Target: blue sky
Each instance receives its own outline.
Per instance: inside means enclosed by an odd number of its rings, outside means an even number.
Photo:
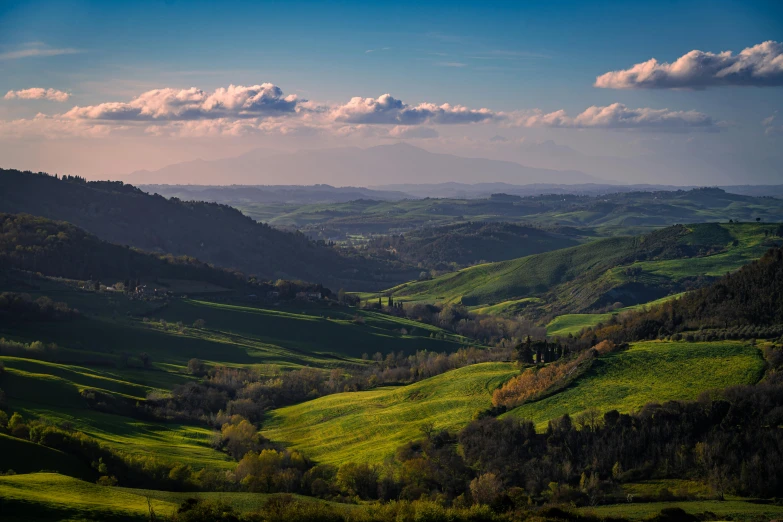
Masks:
[[[53,96],[14,95],[0,102],[0,153],[13,160],[13,167],[50,168],[61,166],[94,176],[154,167],[199,156],[216,157],[259,147],[287,149],[349,145],[368,146],[407,136],[413,144],[433,150],[518,160],[487,138],[497,135],[511,143],[554,141],[588,154],[615,155],[661,153],[690,146],[729,151],[739,158],[747,157],[751,178],[757,166],[750,161],[778,155],[783,127],[783,87],[773,79],[761,84],[713,84],[682,88],[595,88],[597,76],[656,58],[660,62],[672,62],[692,50],[736,53],[768,41],[783,42],[783,2],[642,2],[221,2],[16,2],[0,2],[0,94],[40,88],[68,93],[67,101],[52,101]],[[60,118],[74,106],[93,107],[112,102],[127,103],[149,90],[198,88],[207,93],[228,85],[252,86],[266,83],[319,107],[318,112],[300,102],[296,117],[269,129],[271,120],[283,122],[281,115],[260,114],[257,122],[264,127],[208,140],[196,133],[185,137],[183,118],[163,124],[107,122],[96,116],[88,133],[82,120],[75,132],[69,126],[74,117]],[[356,117],[310,123],[306,120],[358,97],[376,99],[386,93],[412,107],[422,103],[461,105],[471,110],[490,108],[494,116],[481,122],[445,126],[435,117],[421,121],[428,131],[417,133],[402,127],[390,135],[391,123],[369,123]],[[562,110],[572,118],[591,106],[606,107],[616,103],[630,109],[697,113],[711,121],[694,125],[690,115],[686,130],[674,124],[676,116],[636,127],[558,122],[539,119],[514,124],[526,110],[549,114]],[[105,150],[91,159],[78,151]],[[765,173],[758,180],[767,181],[775,174]],[[221,126],[232,124],[221,114]]]

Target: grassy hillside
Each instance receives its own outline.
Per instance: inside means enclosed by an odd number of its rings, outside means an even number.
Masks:
[[[175,423],[162,423],[141,420],[93,410],[81,392],[88,390],[102,391],[118,398],[126,397],[143,401],[147,391],[153,389],[93,372],[85,368],[47,363],[11,357],[1,357],[6,369],[0,377],[0,387],[5,391],[10,409],[21,413],[28,418],[44,417],[58,423],[66,422],[118,450],[129,453],[152,454],[164,459],[187,463],[194,467],[232,467],[230,460],[225,454],[213,450],[210,446],[212,431],[206,428]],[[33,470],[54,469],[67,474],[71,469],[63,466],[61,462],[54,461],[48,465]],[[129,392],[134,395],[126,395],[121,392]],[[38,445],[35,450],[42,451]]]
[[[175,492],[103,486],[54,473],[33,473],[24,475],[0,476],[0,503],[4,522],[25,522],[41,520],[67,520],[95,522],[134,521],[149,522],[148,498],[158,517],[168,517],[175,513],[178,507],[189,498],[206,499],[227,503],[235,510],[241,512],[257,511],[271,495],[260,493],[224,492]],[[325,502],[320,500],[298,495],[293,495],[297,500],[309,502]],[[354,506],[327,502],[341,510],[351,510]]]
[[[575,335],[584,328],[595,326],[599,323],[605,322],[615,315],[623,312],[640,310],[646,307],[654,306],[665,302],[669,300],[678,298],[685,293],[680,293],[664,297],[647,303],[625,307],[606,313],[582,314],[565,314],[557,317],[547,324],[547,335],[563,337],[571,334]]]
[[[317,461],[326,463],[359,462],[381,462],[401,445],[422,436],[420,428],[427,423],[433,423],[436,429],[459,429],[471,420],[475,412],[491,406],[491,394],[494,389],[517,373],[512,364],[504,363],[485,363],[462,368],[403,387],[391,387],[362,392],[337,394],[273,411],[264,426],[264,435],[273,440],[280,441],[303,451]]]
[[[373,312],[302,303],[265,308],[197,300],[171,299],[167,303],[132,301],[122,294],[85,292],[51,279],[32,279],[36,288],[25,288],[34,297],[46,295],[79,308],[83,318],[65,321],[0,322],[0,337],[57,344],[58,349],[21,356],[0,356],[6,371],[0,375],[0,389],[5,391],[10,411],[18,411],[29,418],[43,416],[56,422],[66,422],[116,449],[132,453],[150,453],[165,460],[185,462],[197,469],[204,466],[224,468],[233,466],[226,454],[211,449],[212,431],[204,427],[141,420],[125,416],[119,410],[112,414],[92,409],[84,393],[101,393],[120,403],[136,404],[153,391],[163,392],[195,379],[186,372],[187,361],[195,357],[211,365],[271,365],[270,371],[308,367],[327,368],[363,363],[362,354],[401,352],[409,354],[419,350],[452,352],[468,341],[434,327]],[[54,469],[71,474],[68,464],[52,458],[50,466],[29,465],[26,470]],[[152,366],[144,369],[139,358],[143,351],[151,356]],[[198,318],[207,321],[204,328],[191,327]]]
[[[543,297],[548,305],[525,307],[558,314],[582,312],[617,302],[629,305],[647,302],[677,291],[698,278],[719,276],[761,256],[768,248],[781,240],[775,236],[778,224],[725,224],[709,223],[668,228],[644,236],[601,239],[582,245],[498,263],[484,264],[441,276],[432,280],[404,284],[390,290],[398,301],[437,301],[462,304],[479,308],[508,301],[514,302],[531,297]]]
[[[664,402],[670,400],[693,400],[703,391],[739,384],[752,384],[760,379],[764,370],[764,362],[759,349],[743,343],[726,341],[713,343],[649,342],[634,343],[629,350],[610,354],[596,360],[590,370],[565,390],[541,400],[522,405],[506,414],[534,421],[538,429],[544,429],[548,421],[566,414],[575,415],[591,407],[603,412],[615,409],[621,412],[630,412],[650,402]]]

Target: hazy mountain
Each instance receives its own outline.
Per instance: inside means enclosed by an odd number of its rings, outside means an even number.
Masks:
[[[740,156],[729,151],[707,149],[687,142],[674,147],[656,149],[653,145],[649,153],[631,157],[595,155],[581,152],[570,147],[549,140],[538,143],[526,142],[518,144],[505,144],[496,150],[497,158],[534,167],[564,170],[576,170],[607,180],[621,180],[630,184],[651,181],[658,183],[675,185],[687,180],[690,185],[734,185],[743,183],[772,184],[780,178],[780,164],[783,159],[780,155],[769,157],[754,157]]]
[[[210,161],[199,160],[171,165],[155,171],[135,171],[122,179],[128,183],[141,184],[165,183],[170,184],[229,185],[272,185],[287,184],[310,185],[328,182],[334,185],[364,186],[397,183],[441,183],[446,181],[468,183],[479,180],[517,184],[544,183],[586,183],[601,182],[599,178],[577,170],[557,170],[527,167],[516,162],[464,157],[435,153],[403,143],[360,149],[355,147],[304,151],[270,155],[268,151],[255,151],[233,158]]]
[[[223,186],[209,185],[139,185],[140,189],[151,194],[159,194],[169,198],[173,197],[188,201],[203,201],[234,205],[258,203],[313,204],[332,203],[340,203],[364,199],[380,201],[397,201],[403,199],[414,199],[411,195],[402,192],[377,190],[359,187],[335,187],[328,185],[299,186],[295,185],[256,186],[238,185]]]

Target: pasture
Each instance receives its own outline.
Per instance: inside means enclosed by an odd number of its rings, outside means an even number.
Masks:
[[[753,384],[763,376],[764,362],[759,349],[744,343],[727,341],[695,343],[650,341],[635,343],[626,351],[612,353],[596,359],[590,369],[570,386],[562,391],[540,400],[522,405],[505,414],[533,421],[539,430],[545,429],[549,420],[568,414],[574,416],[590,408],[603,412],[615,409],[621,412],[631,412],[650,402],[662,403],[671,400],[694,400],[701,392],[739,384]]]
[[[518,372],[510,363],[482,363],[458,369],[406,386],[380,388],[368,391],[335,394],[272,411],[264,425],[263,434],[268,438],[304,452],[318,462],[336,464],[352,461],[380,463],[404,443],[422,437],[421,428],[431,422],[435,429],[458,429],[467,424],[477,411],[491,407],[491,392]]]

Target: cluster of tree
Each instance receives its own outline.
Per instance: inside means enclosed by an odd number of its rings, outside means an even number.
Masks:
[[[0,317],[4,316],[8,318],[19,320],[63,320],[76,318],[80,316],[79,310],[69,307],[65,302],[55,302],[51,298],[44,296],[38,298],[34,300],[29,294],[12,292],[2,292],[0,295]]]
[[[679,299],[673,299],[646,310],[615,315],[606,323],[584,331],[581,336],[597,337],[618,342],[676,336],[701,336],[724,338],[734,335],[738,338],[746,338],[757,333],[775,335],[783,321],[783,248],[772,248],[759,259],[720,279],[709,286],[687,293]]]
[[[589,368],[594,358],[598,353],[594,348],[569,359],[551,363],[541,368],[529,368],[507,382],[493,392],[492,401],[494,406],[502,406],[508,409],[513,408],[533,399],[542,397],[553,390],[562,388]]]
[[[391,502],[386,504],[361,506],[350,510],[341,509],[325,503],[300,500],[289,494],[275,494],[265,500],[258,511],[247,513],[240,512],[223,503],[207,500],[190,499],[183,503],[173,517],[173,522],[412,522],[439,521],[462,522],[487,522],[521,520],[523,518],[511,518],[494,513],[488,506],[448,507],[441,503],[425,500]],[[581,517],[579,522],[599,522],[599,518]]]
[[[438,272],[452,270],[482,262],[500,261],[576,245],[577,241],[567,236],[532,226],[507,223],[468,222],[440,227],[428,227],[404,234],[372,237],[361,249],[376,258],[396,259],[417,267]]]
[[[415,271],[394,264],[341,251],[312,241],[301,232],[285,232],[255,221],[231,206],[213,203],[186,201],[149,194],[121,182],[89,182],[65,176],[61,179],[43,174],[0,169],[0,207],[9,212],[26,213],[51,219],[66,221],[84,229],[102,239],[120,245],[128,245],[148,251],[195,258],[225,268],[238,270],[265,280],[280,278],[323,282],[327,286],[375,289],[388,286],[389,282],[401,282],[415,277]],[[120,274],[121,279],[133,274]],[[76,250],[86,256],[86,250]]]
[[[515,346],[528,337],[536,339],[543,339],[546,335],[546,328],[537,325],[532,321],[517,317],[511,318],[493,315],[478,314],[470,311],[462,304],[433,304],[417,303],[405,305],[399,302],[395,303],[392,297],[386,297],[387,304],[383,305],[383,299],[365,301],[363,305],[367,308],[375,309],[394,316],[407,318],[415,321],[437,326],[443,329],[481,342],[486,345],[509,347]]]
[[[39,341],[34,341],[27,343],[1,338],[0,339],[0,355],[20,357],[36,359],[45,359],[50,355],[60,350],[58,345],[54,343],[46,343]]]
[[[189,360],[188,367],[191,374],[202,377],[201,382],[190,382],[174,387],[168,395],[153,391],[144,402],[139,405],[140,412],[164,419],[199,422],[214,426],[224,425],[226,418],[237,415],[254,423],[261,422],[266,411],[334,393],[365,390],[382,385],[411,383],[468,365],[482,362],[508,360],[511,356],[511,351],[505,348],[482,349],[468,347],[449,354],[423,351],[407,356],[402,352],[384,355],[379,352],[372,355],[364,354],[363,358],[371,363],[337,368],[328,371],[310,368],[282,372],[274,366],[246,368],[207,367],[197,359]]]

